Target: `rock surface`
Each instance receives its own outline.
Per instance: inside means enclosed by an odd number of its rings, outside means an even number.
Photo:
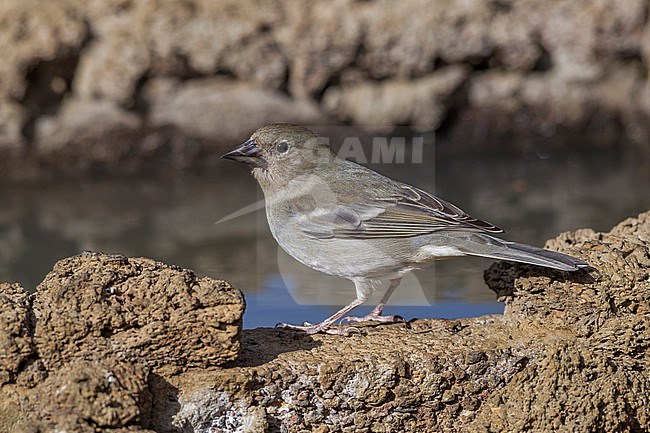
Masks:
[[[0,335],[3,385],[0,391],[0,431],[206,432],[211,431],[263,432],[500,431],[645,431],[650,429],[650,214],[626,220],[605,234],[586,229],[560,235],[546,246],[580,257],[594,268],[588,272],[564,273],[517,264],[495,263],[485,274],[487,284],[508,305],[504,314],[457,320],[418,319],[404,324],[377,326],[366,324],[350,337],[323,335],[309,336],[284,330],[262,329],[242,331],[240,357],[226,365],[216,366],[237,352],[233,347],[220,347],[219,333],[230,329],[215,324],[241,321],[242,298],[225,283],[196,278],[191,272],[147,260],[88,253],[58,262],[31,300],[20,286],[3,284],[0,316],[5,332]],[[217,320],[218,306],[226,305],[238,313]]]
[[[143,92],[149,106],[149,120],[152,125],[160,127],[171,125],[184,131],[189,135],[207,140],[222,135],[233,138],[233,142],[238,141],[233,137],[245,137],[260,126],[282,118],[291,119],[298,123],[315,123],[319,118],[320,114],[317,107],[304,101],[298,102],[275,90],[265,89],[259,85],[253,85],[226,79],[207,79],[184,83],[167,79],[150,80]],[[242,113],[247,113],[246,117],[239,117]]]
[[[62,0],[43,5],[37,0],[0,3],[0,47],[6,59],[0,66],[0,170],[12,178],[29,178],[49,169],[67,175],[94,170],[137,170],[136,166],[171,155],[194,162],[216,147],[231,146],[265,122],[288,121],[318,124],[353,122],[381,132],[398,124],[447,133],[456,149],[514,146],[519,148],[555,137],[564,146],[613,146],[626,141],[647,147],[650,108],[648,0],[618,2],[460,0],[432,3],[421,0],[394,2],[348,0],[305,2],[290,0],[259,1],[193,0],[182,3],[160,0],[143,2]],[[197,91],[199,117],[184,113]],[[160,82],[175,82],[159,94]]]
[[[149,372],[142,364],[131,364],[110,356],[91,361],[87,360],[75,359],[53,372],[28,395],[27,401],[22,403],[22,410],[33,410],[41,419],[55,420],[54,425],[64,431],[92,431],[119,428],[126,426],[147,424],[151,405],[151,397],[147,383]]]
[[[30,357],[33,353],[34,349],[30,334],[31,330],[31,308],[28,293],[18,284],[0,283],[0,346],[2,350],[0,358],[0,386],[13,381],[19,369]]]
[[[504,263],[494,265],[485,275],[489,286],[499,294],[507,298],[504,319],[510,326],[520,329],[532,326],[555,330],[555,335],[544,334],[544,354],[504,388],[497,399],[492,395],[475,421],[488,431],[507,431],[545,426],[545,430],[562,429],[578,431],[594,430],[607,431],[644,431],[650,429],[650,333],[650,211],[634,219],[625,220],[608,233],[597,233],[587,229],[561,235],[547,243],[547,247],[583,256],[597,270],[591,273],[593,281],[561,277],[552,273]]]
[[[102,356],[112,354],[126,360],[141,359],[155,371],[222,364],[235,359],[238,353],[244,303],[242,294],[223,281],[196,277],[191,271],[159,263],[149,259],[131,259],[121,256],[109,256],[93,253],[85,253],[58,262],[37,289],[33,305],[33,313],[35,318],[34,341],[39,356],[48,370],[59,368],[70,359]]]
[[[161,375],[171,375],[190,368],[207,368],[235,360],[239,352],[244,302],[242,294],[225,282],[195,276],[191,271],[145,259],[95,253],[85,253],[58,262],[32,296],[16,284],[0,283],[0,320],[3,326],[0,331],[0,410],[0,432],[65,430],[69,432],[120,431],[145,431],[152,412],[151,382]]]
[[[618,224],[609,234],[586,230],[563,234],[548,243],[548,247],[578,256],[592,265],[593,271],[573,274],[508,263],[496,263],[486,273],[487,284],[507,302],[506,314],[454,321],[421,319],[409,324],[362,328],[362,334],[343,339],[330,336],[305,337],[275,330],[253,330],[244,334],[242,354],[236,367],[198,374],[186,373],[171,380],[180,391],[181,408],[173,422],[189,431],[220,427],[232,423],[246,431],[246,413],[268,422],[269,431],[414,431],[646,431],[650,426],[650,333],[650,212]],[[257,414],[262,407],[267,417]]]

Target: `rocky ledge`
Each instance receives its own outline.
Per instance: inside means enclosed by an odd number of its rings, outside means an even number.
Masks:
[[[486,271],[486,282],[506,304],[505,314],[457,320],[421,319],[402,324],[360,327],[360,333],[345,337],[326,335],[309,336],[279,329],[240,330],[244,304],[241,294],[224,282],[194,276],[193,272],[147,260],[87,253],[59,262],[32,296],[17,284],[0,284],[0,431],[135,432],[275,432],[572,431],[647,431],[650,427],[650,356],[650,216],[650,211],[621,223],[606,234],[586,229],[560,235],[546,246],[578,256],[594,267],[582,273],[566,273],[499,262]]]
[[[265,123],[284,121],[314,125],[357,125],[370,132],[392,130],[395,125],[413,125],[417,130],[436,131],[451,141],[446,151],[461,154],[482,149],[534,153],[577,148],[617,148],[624,142],[647,152],[650,129],[650,32],[648,0],[630,0],[619,2],[556,0],[453,0],[441,2],[367,0],[269,1],[249,0],[127,1],[62,0],[54,2],[0,1],[0,48],[5,58],[0,64],[0,178],[35,179],[48,174],[64,176],[111,171],[138,173],[147,162],[158,161],[182,169],[237,143]]]

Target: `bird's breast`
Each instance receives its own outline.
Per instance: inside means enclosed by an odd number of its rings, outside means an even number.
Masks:
[[[298,261],[314,269],[327,274],[349,279],[359,277],[375,277],[392,276],[413,268],[413,256],[417,250],[410,239],[359,239],[317,238],[306,233],[301,226],[298,219],[285,212],[267,211],[269,226],[272,234],[282,249]]]

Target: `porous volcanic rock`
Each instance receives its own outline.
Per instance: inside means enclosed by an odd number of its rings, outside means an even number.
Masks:
[[[218,365],[235,359],[238,353],[244,303],[243,296],[224,281],[197,277],[192,271],[160,263],[150,259],[135,259],[117,255],[105,255],[97,253],[85,253],[59,261],[37,289],[33,308],[35,319],[34,342],[39,355],[48,369],[57,368],[72,359],[112,354],[126,360],[135,360],[157,371],[166,368],[174,369]]]
[[[88,253],[59,262],[34,295],[32,308],[20,286],[1,285],[5,298],[19,307],[19,314],[4,322],[23,324],[7,335],[25,335],[27,362],[10,363],[0,393],[0,431],[25,431],[196,432],[200,431],[291,432],[556,431],[560,430],[637,432],[650,430],[650,332],[650,211],[622,222],[606,234],[584,229],[556,237],[546,247],[575,255],[593,268],[571,273],[518,264],[496,263],[485,274],[487,284],[506,304],[505,314],[455,320],[419,319],[394,325],[359,324],[358,332],[346,337],[331,335],[308,335],[286,330],[264,328],[242,331],[240,356],[226,364],[216,365],[225,358],[209,350],[204,342],[219,343],[199,327],[214,320],[203,310],[216,311],[204,287],[226,291],[224,304],[234,309],[240,296],[229,292],[225,283],[213,282],[204,286],[191,272],[147,260]],[[201,338],[192,339],[176,310],[202,318],[193,322]],[[171,331],[157,320],[170,318],[179,329]],[[14,336],[0,349],[15,353]],[[151,337],[152,347],[146,347],[145,333]],[[231,361],[234,351],[221,348]]]
[[[34,352],[31,336],[31,308],[28,292],[18,284],[0,283],[0,369],[0,386],[14,380],[19,369],[29,358]]]
[[[506,314],[450,321],[426,319],[388,326],[362,326],[359,333],[346,338],[328,335],[307,336],[281,330],[263,329],[244,331],[242,353],[237,364],[229,368],[185,373],[170,380],[178,392],[180,407],[172,422],[184,431],[244,427],[266,423],[270,432],[425,431],[644,431],[650,428],[649,330],[650,321],[650,212],[617,225],[610,233],[596,233],[589,229],[560,235],[546,246],[586,260],[594,269],[572,273],[554,271],[521,264],[498,263],[486,272],[486,282],[507,302]]]

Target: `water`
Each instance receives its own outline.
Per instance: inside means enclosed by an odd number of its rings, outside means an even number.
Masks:
[[[215,222],[263,198],[256,183],[243,165],[226,160],[215,163],[212,169],[193,173],[142,176],[138,178],[62,181],[32,185],[1,185],[0,193],[0,281],[17,281],[32,291],[57,260],[87,250],[147,257],[193,269],[197,274],[226,279],[245,293],[247,301],[244,327],[272,326],[281,321],[296,323],[321,320],[352,300],[355,290],[350,282],[321,274],[298,263],[277,247],[268,230],[263,211],[255,211],[219,224]],[[437,161],[425,154],[424,164],[380,164],[372,166],[379,171],[437,194],[477,217],[488,220],[507,230],[506,238],[537,245],[563,231],[586,227],[605,231],[626,217],[635,215],[650,208],[648,170],[630,153],[595,152],[513,158],[482,157]],[[407,317],[464,317],[501,312],[503,307],[484,283],[482,273],[493,262],[487,259],[461,258],[436,263],[432,267],[413,273],[396,292],[385,313]],[[355,314],[366,314],[380,297],[380,293]]]

